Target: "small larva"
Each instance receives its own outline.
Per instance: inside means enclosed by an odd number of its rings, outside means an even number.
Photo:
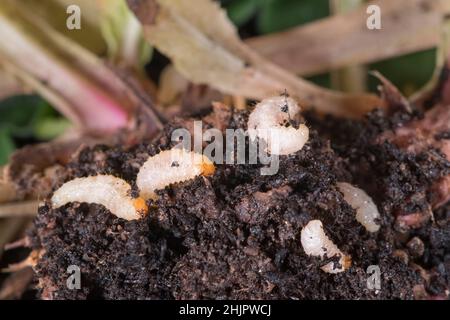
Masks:
[[[127,220],[133,220],[141,218],[147,214],[148,208],[143,198],[133,198],[130,196],[131,188],[129,184],[122,179],[109,175],[98,175],[81,178],[77,178],[67,182],[54,192],[51,201],[54,208],[57,208],[71,202],[78,202],[93,203],[102,205],[118,217]]]
[[[149,158],[142,166],[137,176],[136,183],[140,191],[140,195],[145,199],[156,197],[155,191],[162,189],[171,184],[186,181],[194,178],[200,175],[208,176],[213,174],[215,170],[215,166],[206,156],[193,152],[178,148],[163,151],[156,155]]]
[[[301,243],[304,250],[307,255],[319,257],[323,259],[325,256],[329,258],[336,256],[340,257],[339,261],[339,265],[336,266],[334,262],[331,262],[321,267],[324,272],[331,273],[338,273],[347,270],[351,264],[351,257],[342,253],[338,248],[325,234],[321,220],[311,220],[307,225],[302,228],[301,235]]]
[[[338,189],[344,196],[345,201],[354,209],[356,210],[356,220],[360,223],[365,227],[367,231],[372,232],[377,232],[380,227],[376,222],[376,221],[380,216],[379,212],[375,204],[370,196],[363,190],[352,185],[348,183],[343,182],[339,182],[337,185]]]
[[[304,144],[308,141],[309,135],[309,130],[304,124],[300,124],[297,129],[291,125],[291,121],[300,111],[298,104],[291,98],[284,96],[280,96],[265,99],[258,103],[249,117],[248,124],[248,132],[251,139],[254,140],[258,137],[266,142],[267,146],[266,151],[271,154],[286,155],[297,152],[303,148]]]

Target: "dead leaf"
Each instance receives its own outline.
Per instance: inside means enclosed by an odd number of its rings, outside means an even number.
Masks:
[[[240,40],[234,27],[217,3],[209,0],[197,0],[195,7],[185,1],[177,0],[128,0],[129,5],[143,25],[146,39],[161,52],[170,57],[174,65],[180,73],[194,83],[207,84],[225,93],[255,99],[260,99],[278,94],[286,90],[292,95],[296,97],[303,106],[314,107],[320,112],[333,114],[337,116],[356,117],[365,113],[375,107],[383,107],[383,101],[375,96],[366,94],[354,95],[345,95],[341,93],[321,88],[293,75],[270,62],[251,49]]]

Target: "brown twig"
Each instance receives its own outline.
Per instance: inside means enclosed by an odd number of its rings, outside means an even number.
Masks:
[[[24,229],[29,222],[29,219],[23,218],[10,218],[6,219],[0,219],[0,258],[3,252],[3,246],[7,243],[13,241],[16,236]]]
[[[8,267],[1,270],[2,273],[11,273],[19,271],[26,268],[31,267],[33,268],[38,262],[44,253],[45,252],[41,249],[42,250],[35,250],[31,251],[31,252],[27,258],[20,262],[13,264],[9,265]]]
[[[20,248],[26,248],[30,247],[31,243],[30,242],[30,238],[27,236],[13,242],[8,243],[4,245],[4,250],[6,251],[15,249]]]

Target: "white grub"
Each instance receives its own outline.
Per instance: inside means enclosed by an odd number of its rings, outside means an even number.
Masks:
[[[122,179],[109,175],[98,175],[87,177],[74,179],[62,185],[59,189],[55,191],[51,199],[53,207],[56,208],[63,206],[70,202],[93,203],[102,205],[106,208],[113,214],[120,218],[127,220],[133,220],[141,218],[147,213],[148,209],[143,198],[131,198],[131,188],[129,184]]]
[[[179,148],[174,148],[170,150],[163,151],[147,160],[143,165],[138,173],[136,182],[142,197],[146,199],[156,197],[155,191],[162,189],[171,184],[186,181],[194,178],[200,175],[206,176],[214,174],[215,169],[214,164],[206,156]]]
[[[324,257],[331,258],[336,256],[340,257],[339,262],[336,266],[334,261],[330,262],[321,268],[324,272],[331,273],[338,273],[347,270],[351,264],[351,257],[343,254],[338,248],[325,234],[321,220],[312,220],[301,230],[301,243],[305,252],[307,255],[319,257],[323,259]]]
[[[376,222],[376,221],[380,216],[379,212],[371,197],[363,190],[352,185],[348,183],[342,182],[338,182],[337,186],[339,190],[344,196],[345,201],[353,208],[356,210],[356,220],[360,223],[365,227],[367,231],[372,232],[377,232],[380,227]]]
[[[300,124],[298,128],[292,127],[291,121],[297,117],[300,110],[299,106],[294,99],[282,95],[265,99],[256,105],[254,111],[250,114],[248,122],[248,130],[250,138],[254,140],[258,137],[263,140],[267,145],[266,151],[271,154],[286,155],[297,152],[303,148],[309,137],[309,130],[304,124]]]

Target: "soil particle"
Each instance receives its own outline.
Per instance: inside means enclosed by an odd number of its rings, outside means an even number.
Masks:
[[[424,244],[422,241],[419,237],[413,237],[407,244],[408,250],[412,257],[417,258],[421,257],[424,253],[425,247],[424,248]]]

